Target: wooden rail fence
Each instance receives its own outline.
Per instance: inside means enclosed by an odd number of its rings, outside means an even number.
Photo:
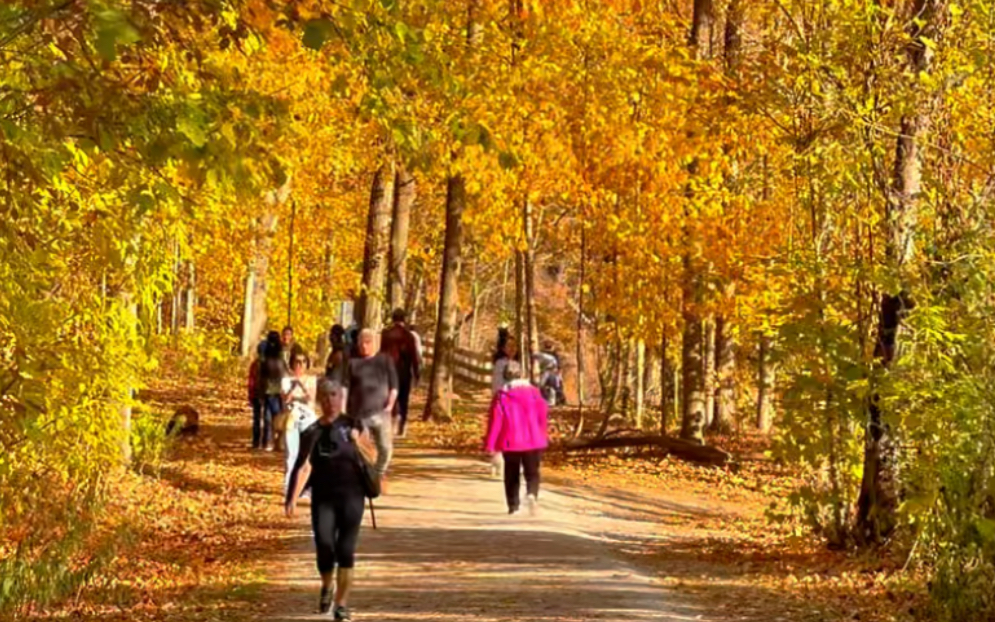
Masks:
[[[491,386],[493,365],[489,354],[470,351],[462,348],[456,348],[453,354],[452,364],[454,377],[475,389],[489,389]],[[423,343],[423,357],[427,365],[434,359],[434,344],[432,340],[425,339]]]

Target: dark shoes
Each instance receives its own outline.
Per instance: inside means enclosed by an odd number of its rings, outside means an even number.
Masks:
[[[320,598],[319,609],[319,614],[326,614],[331,613],[333,601],[333,594],[332,590],[322,589]]]
[[[343,606],[339,606],[335,608],[334,617],[335,621],[347,622],[351,622],[352,618],[350,613],[347,607]]]

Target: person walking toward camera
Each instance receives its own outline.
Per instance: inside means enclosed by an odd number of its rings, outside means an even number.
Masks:
[[[375,459],[375,451],[361,422],[348,416],[341,416],[341,387],[331,380],[323,379],[318,383],[317,398],[322,416],[302,434],[300,451],[293,467],[285,501],[285,512],[288,517],[295,516],[297,501],[305,487],[311,488],[311,519],[321,583],[319,610],[322,614],[333,613],[334,620],[344,622],[352,620],[348,605],[348,599],[353,583],[355,558],[367,496],[372,496],[368,488],[366,472]]]
[[[347,414],[361,422],[364,428],[368,429],[377,449],[376,471],[382,479],[385,475],[392,456],[393,446],[391,413],[398,394],[398,379],[394,364],[388,356],[382,353],[376,353],[374,332],[369,329],[363,329],[357,335],[357,356],[349,359],[348,366]]]
[[[505,384],[492,401],[484,444],[485,451],[492,456],[497,452],[503,452],[505,493],[509,514],[516,514],[520,508],[520,493],[521,475],[524,470],[527,493],[526,500],[531,515],[537,513],[540,482],[540,468],[542,453],[548,446],[548,407],[539,390],[524,378],[521,363],[510,359],[504,367],[503,374]]]

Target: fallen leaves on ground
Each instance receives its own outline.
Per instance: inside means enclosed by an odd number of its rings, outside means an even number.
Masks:
[[[186,621],[255,619],[264,608],[260,591],[267,559],[284,548],[279,535],[292,526],[283,516],[279,499],[283,469],[281,453],[250,452],[249,424],[252,413],[242,396],[245,391],[238,380],[202,378],[167,378],[143,393],[143,399],[155,412],[172,413],[179,405],[188,404],[200,410],[201,426],[197,437],[177,439],[158,477],[124,473],[115,475],[111,485],[116,492],[109,521],[100,530],[105,534],[119,534],[116,555],[99,570],[76,599],[44,615],[55,617],[68,616],[80,620],[147,620],[180,619]]]
[[[922,579],[914,570],[902,571],[907,558],[892,551],[875,551],[863,554],[829,550],[823,542],[795,522],[773,522],[768,516],[768,509],[784,510],[783,501],[799,485],[798,475],[764,457],[770,441],[757,433],[738,433],[712,437],[707,441],[737,456],[737,464],[726,468],[702,467],[671,457],[655,447],[568,452],[555,449],[556,442],[569,435],[577,419],[574,411],[555,408],[550,416],[554,447],[545,457],[544,479],[621,500],[615,509],[637,520],[654,523],[651,535],[610,534],[619,551],[642,567],[652,569],[662,587],[698,594],[715,608],[709,620],[789,620],[793,622],[843,620],[889,622],[909,620],[926,597]],[[478,455],[484,430],[486,403],[468,399],[455,405],[453,421],[421,429],[416,434],[442,448]],[[665,511],[644,500],[664,500],[695,511]]]

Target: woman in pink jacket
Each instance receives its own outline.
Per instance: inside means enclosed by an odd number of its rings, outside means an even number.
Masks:
[[[522,377],[522,366],[516,361],[509,361],[504,370],[505,385],[492,401],[484,450],[490,454],[502,451],[504,458],[504,477],[506,498],[510,514],[516,514],[520,508],[520,481],[522,469],[525,473],[527,493],[526,501],[532,515],[537,511],[540,480],[540,466],[542,453],[548,447],[548,407],[539,390]]]

